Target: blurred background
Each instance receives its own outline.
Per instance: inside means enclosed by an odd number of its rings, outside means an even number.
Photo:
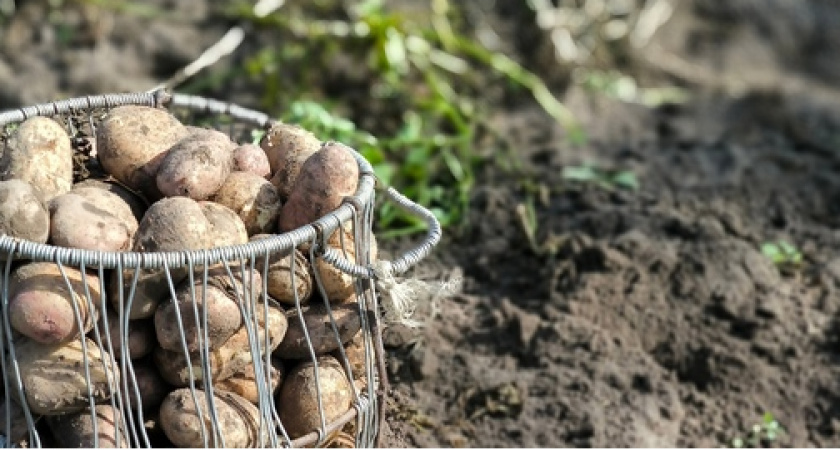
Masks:
[[[840,103],[836,86],[840,70],[840,4],[830,0],[477,0],[147,1],[109,0],[0,0],[0,111],[80,95],[167,88],[241,104],[354,146],[374,165],[379,180],[433,210],[445,227],[444,242],[412,276],[434,283],[417,313],[424,327],[387,329],[392,392],[385,443],[394,446],[839,446],[837,289],[840,285]],[[386,202],[377,209],[376,231],[386,251],[399,251],[422,237],[423,226]]]

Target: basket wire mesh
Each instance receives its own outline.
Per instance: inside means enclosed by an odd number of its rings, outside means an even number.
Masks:
[[[359,153],[353,152],[361,170],[357,192],[334,211],[306,226],[245,244],[192,251],[140,253],[136,252],[108,252],[63,248],[0,235],[2,322],[0,369],[3,373],[3,406],[0,410],[0,430],[7,446],[43,447],[52,443],[40,416],[53,416],[32,410],[19,358],[25,353],[9,318],[9,282],[16,268],[25,263],[44,262],[56,265],[65,289],[80,301],[72,303],[82,357],[81,374],[84,381],[75,409],[97,414],[102,405],[111,405],[114,435],[100,433],[98,420],[92,420],[93,447],[108,446],[154,447],[154,431],[146,428],[155,410],[144,407],[134,361],[125,348],[115,356],[115,346],[129,343],[130,315],[144,273],[161,277],[163,296],[175,300],[182,285],[188,286],[192,312],[174,308],[180,341],[179,358],[184,358],[187,384],[194,405],[208,404],[208,408],[195,407],[204,447],[243,446],[223,434],[214,377],[216,354],[208,344],[208,308],[203,308],[212,274],[222,273],[238,305],[249,347],[245,354],[233,355],[252,363],[257,399],[258,420],[243,445],[259,447],[346,445],[368,447],[377,445],[387,386],[381,337],[378,277],[400,275],[427,256],[440,239],[441,229],[434,215],[391,188],[381,189],[387,199],[428,222],[428,232],[421,243],[392,261],[377,262],[376,269],[370,255],[376,183],[371,166]],[[272,341],[268,305],[278,305],[267,293],[269,259],[304,249],[313,270],[313,289],[318,291],[329,318],[329,331],[337,343],[335,354],[350,382],[353,405],[337,417],[326,417],[319,377],[323,375],[304,315],[306,307],[296,288],[295,257],[289,258],[294,305],[284,304],[290,326],[296,319],[301,326],[314,371],[319,427],[302,436],[290,436],[282,422],[272,377]],[[33,116],[49,116],[64,124],[73,139],[95,138],[97,123],[111,108],[123,105],[141,105],[165,108],[186,123],[208,124],[234,138],[246,138],[254,130],[265,130],[274,123],[266,114],[221,101],[159,90],[154,92],[87,96],[0,112],[0,134]],[[355,300],[360,326],[357,335],[364,353],[363,366],[353,367],[345,349],[337,320],[314,261],[319,258],[353,277]],[[198,351],[190,350],[184,320],[198,325]],[[336,231],[341,239],[339,249],[328,246],[325,239]],[[116,289],[118,299],[109,299],[107,280],[128,289]],[[355,246],[351,251],[342,232],[348,226]],[[88,324],[90,311],[99,311],[100,319]],[[68,272],[80,273],[81,283],[74,283]],[[118,321],[116,337],[111,331],[114,319]],[[113,318],[104,312],[109,308],[115,309]],[[66,405],[57,405],[56,411],[66,409]]]

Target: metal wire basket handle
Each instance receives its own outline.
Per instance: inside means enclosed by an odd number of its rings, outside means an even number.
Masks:
[[[114,268],[118,265],[148,269],[166,267],[185,267],[190,261],[194,264],[211,264],[230,258],[254,253],[263,254],[289,250],[304,242],[311,241],[335,230],[344,222],[359,214],[372,195],[376,180],[372,166],[358,152],[353,151],[360,168],[359,186],[354,196],[347,198],[339,208],[310,224],[270,238],[244,244],[197,251],[155,252],[146,253],[130,252],[98,252],[65,248],[14,239],[8,236],[0,236],[0,252],[16,252],[22,256],[37,261],[56,261],[66,264],[101,265],[105,268]],[[98,108],[111,108],[124,105],[143,105],[155,107],[175,106],[208,113],[225,114],[263,128],[276,122],[266,114],[230,103],[198,96],[168,92],[161,89],[149,92],[97,95],[73,98],[0,112],[0,127],[36,116],[55,116]],[[426,257],[439,242],[442,234],[441,225],[432,212],[407,198],[389,186],[384,192],[387,197],[410,214],[425,221],[429,228],[422,242],[391,261],[379,261],[376,269],[354,263],[346,259],[335,249],[325,249],[322,258],[347,274],[368,279],[402,274]]]

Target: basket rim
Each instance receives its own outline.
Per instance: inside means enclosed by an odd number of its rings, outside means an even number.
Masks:
[[[177,268],[216,264],[237,259],[246,259],[255,255],[267,256],[281,252],[288,252],[306,242],[311,242],[334,231],[343,223],[363,213],[357,209],[373,202],[375,179],[374,171],[370,163],[355,149],[348,147],[359,165],[359,179],[355,194],[346,198],[338,208],[310,223],[289,231],[272,234],[268,237],[243,244],[215,247],[205,249],[161,252],[111,251],[95,251],[44,244],[5,235],[0,236],[0,255],[10,255],[35,261],[47,261],[72,266],[93,266],[108,269],[146,269]],[[139,93],[106,94],[77,97],[0,112],[0,127],[18,123],[35,116],[52,117],[99,108],[111,108],[127,105],[140,105],[169,108],[186,108],[194,111],[228,115],[237,121],[264,128],[278,122],[262,112],[232,103],[193,95],[158,90]],[[14,258],[7,258],[7,264],[11,264]]]

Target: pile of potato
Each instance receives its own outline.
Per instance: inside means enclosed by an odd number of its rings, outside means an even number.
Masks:
[[[36,419],[46,442],[62,447],[93,446],[95,424],[99,446],[122,447],[144,445],[132,440],[112,402],[124,411],[143,409],[149,434],[160,446],[203,447],[202,420],[208,425],[208,403],[201,389],[208,376],[214,388],[213,402],[226,447],[266,446],[266,433],[261,433],[254,357],[272,362],[258,376],[268,381],[282,425],[293,440],[319,428],[321,421],[311,350],[317,355],[321,402],[328,423],[352,408],[352,385],[365,386],[361,320],[352,278],[301,249],[257,259],[256,270],[235,264],[202,267],[193,274],[182,268],[166,270],[85,270],[51,263],[14,259],[8,287],[8,319],[14,332],[14,353],[7,351],[7,376],[23,385],[24,398],[7,391],[0,413],[11,407],[13,426],[10,438],[17,442],[28,437],[21,407],[24,401]],[[125,105],[110,110],[97,126],[93,154],[107,176],[74,181],[74,150],[64,126],[51,118],[33,117],[20,124],[4,139],[0,161],[0,235],[63,247],[110,252],[148,252],[196,250],[246,243],[303,226],[337,208],[345,197],[355,194],[359,174],[357,162],[347,147],[337,142],[322,142],[306,130],[287,124],[273,124],[258,144],[240,144],[216,130],[185,125],[165,109]],[[327,238],[328,245],[342,249],[354,261],[354,236],[348,223]],[[352,381],[340,362],[346,353],[354,372]],[[209,374],[200,364],[203,346],[209,361]],[[252,355],[252,340],[258,340],[262,354]],[[127,334],[120,335],[120,318],[127,322]],[[314,276],[317,269],[324,291],[318,290]],[[330,312],[340,334],[340,343],[331,325]],[[14,360],[19,368],[19,381],[11,368]],[[120,442],[115,441],[115,428],[122,427]],[[90,396],[97,405],[91,411]]]

